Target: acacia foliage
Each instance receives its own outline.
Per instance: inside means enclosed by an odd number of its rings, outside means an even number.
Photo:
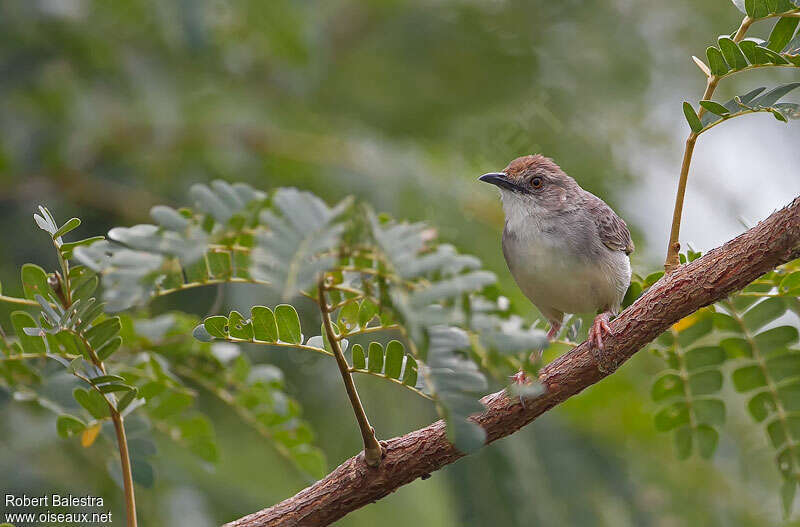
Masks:
[[[270,353],[281,349],[332,356],[334,350],[320,320],[302,322],[293,304],[301,295],[318,301],[321,317],[330,317],[336,347],[345,353],[347,374],[374,376],[433,401],[447,421],[452,440],[466,452],[483,445],[483,430],[466,418],[481,407],[477,399],[487,391],[487,380],[477,365],[503,376],[521,367],[529,369],[528,351],[545,345],[542,331],[524,327],[493,286],[495,276],[481,268],[480,261],[436,240],[435,231],[426,225],[397,222],[349,198],[331,207],[313,194],[288,187],[265,192],[243,185],[219,181],[191,187],[192,206],[178,209],[158,205],[150,211],[155,223],[110,229],[109,234],[66,243],[62,237],[80,224],[76,218],[60,226],[45,208],[35,219],[54,241],[62,268],[50,272],[28,263],[21,270],[26,299],[5,298],[26,307],[11,316],[16,335],[3,338],[0,377],[17,399],[33,401],[57,413],[57,431],[66,438],[77,436],[88,448],[109,419],[108,404],[117,409],[133,428],[132,461],[135,480],[150,485],[155,473],[149,461],[156,449],[147,430],[164,433],[207,462],[218,460],[213,425],[193,404],[200,390],[206,391],[223,401],[302,471],[319,478],[326,470],[325,460],[297,402],[285,393],[281,371],[270,363]],[[153,313],[152,300],[191,288],[241,282],[275,289],[287,303],[211,315],[202,320],[182,312]],[[85,386],[76,386],[70,400],[54,400],[46,395],[49,383],[64,372],[76,376]],[[241,353],[244,344],[257,346],[252,354]],[[65,370],[53,370],[48,361],[59,362]],[[324,283],[324,310],[318,288]],[[99,281],[103,284],[101,297],[95,296]],[[118,473],[114,463],[108,462],[112,475]]]

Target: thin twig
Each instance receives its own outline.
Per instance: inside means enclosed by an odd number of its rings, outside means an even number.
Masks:
[[[330,307],[327,303],[326,292],[328,288],[324,273],[318,283],[319,297],[319,305],[327,338],[331,347],[345,385],[346,390],[355,414],[361,432],[364,445],[364,458],[367,465],[374,468],[379,465],[383,456],[383,449],[377,439],[375,433],[374,428],[370,425],[359,396],[339,341],[333,329],[333,325],[330,316]]]
[[[672,273],[680,264],[679,254],[680,250],[680,227],[685,193],[694,147],[699,134],[692,131],[686,140],[674,209],[666,260],[664,266],[666,273]],[[722,76],[711,75],[707,79],[706,88],[701,100],[711,100],[715,90]],[[733,42],[740,42],[755,19],[745,16],[733,38]],[[697,114],[700,119],[705,113],[705,108],[701,107]]]

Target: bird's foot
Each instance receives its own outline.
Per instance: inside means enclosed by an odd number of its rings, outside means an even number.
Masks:
[[[523,370],[521,370],[510,377],[512,384],[521,386],[524,385],[531,384],[531,381]],[[519,401],[523,408],[525,407],[524,399],[522,395],[519,395]]]
[[[604,373],[613,370],[614,366],[613,361],[604,353],[605,349],[603,339],[611,335],[611,331],[609,323],[610,314],[604,311],[596,316],[589,330],[588,339],[596,362],[599,370]]]
[[[550,342],[551,341],[555,340],[556,337],[561,328],[561,324],[559,323],[551,323],[550,329],[549,330],[547,334],[547,338]]]
[[[522,370],[521,370],[510,377],[513,383],[518,385],[529,384],[530,382],[529,378],[528,378],[526,373]]]

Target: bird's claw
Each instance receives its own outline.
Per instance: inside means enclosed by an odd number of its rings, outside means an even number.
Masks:
[[[588,339],[596,362],[599,370],[604,373],[613,370],[614,364],[604,352],[605,350],[603,338],[611,335],[611,331],[609,323],[609,313],[605,312],[598,315],[595,318],[589,330]]]
[[[511,378],[513,384],[520,385],[530,384],[531,382],[526,373],[522,370],[509,377]],[[523,408],[525,407],[524,399],[521,394],[519,397],[519,401]]]
[[[510,377],[513,383],[518,385],[527,384],[530,382],[526,374],[523,370],[521,370]]]

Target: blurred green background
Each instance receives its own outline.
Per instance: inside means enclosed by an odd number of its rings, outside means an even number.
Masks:
[[[30,215],[43,202],[60,218],[82,216],[81,235],[101,234],[113,226],[146,221],[149,208],[156,203],[185,204],[188,186],[217,178],[247,182],[262,189],[290,185],[315,191],[332,202],[352,193],[399,217],[432,222],[443,238],[480,257],[498,276],[515,309],[529,320],[538,315],[513,284],[498,246],[503,217],[495,191],[476,182],[477,175],[502,168],[517,155],[540,152],[556,159],[581,185],[602,197],[627,219],[637,243],[633,269],[643,275],[661,267],[683,141],[687,132],[679,102],[699,98],[704,80],[689,58],[738,25],[741,15],[727,0],[585,0],[362,0],[176,1],[6,0],[0,3],[0,229],[3,233],[0,279],[10,294],[20,293],[18,266],[30,260],[51,269],[55,258]],[[666,527],[688,525],[779,525],[778,480],[763,432],[732,411],[714,460],[676,462],[669,435],[654,432],[649,388],[660,361],[645,351],[610,378],[554,410],[519,433],[336,522],[342,526],[629,525]],[[212,398],[200,398],[201,407],[213,416],[222,456],[215,467],[203,464],[160,437],[154,489],[137,488],[142,526],[201,527],[221,524],[290,496],[308,483],[264,441]],[[699,250],[708,250],[743,229],[800,193],[800,130],[759,114],[718,128],[700,141],[689,187],[683,238]],[[123,522],[121,493],[86,449],[58,438],[51,414],[0,398],[0,491],[33,494],[52,492],[103,495]],[[319,362],[314,378],[293,371],[294,356],[262,357],[285,369],[290,393],[301,401],[332,467],[359,451],[359,438],[336,371]],[[433,421],[434,410],[405,392],[360,378],[365,403],[381,438],[398,435]],[[760,84],[792,78],[792,71],[741,74],[719,89],[720,99]],[[187,292],[172,306],[203,314],[213,301],[214,291]],[[234,287],[225,296],[230,307],[270,302],[260,292]]]

